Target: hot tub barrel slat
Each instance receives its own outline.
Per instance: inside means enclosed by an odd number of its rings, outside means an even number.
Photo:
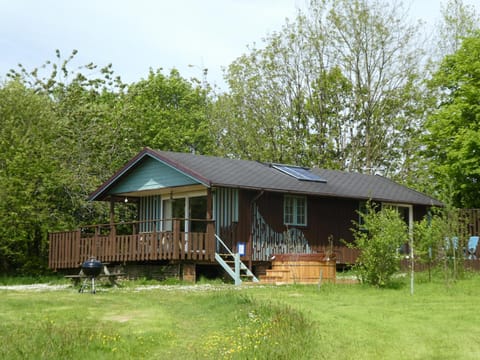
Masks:
[[[322,253],[315,253],[313,254],[277,254],[272,257],[272,269],[267,270],[267,275],[265,279],[268,283],[270,274],[271,280],[278,277],[277,273],[284,272],[280,282],[285,283],[294,283],[307,284],[318,283],[320,280],[335,283],[336,275],[336,262],[334,256],[333,258],[329,257]]]

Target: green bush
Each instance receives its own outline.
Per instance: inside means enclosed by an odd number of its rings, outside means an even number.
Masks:
[[[379,211],[374,205],[368,204],[365,213],[360,213],[362,225],[358,224],[357,229],[353,230],[355,243],[350,246],[362,250],[354,267],[354,271],[362,282],[381,287],[389,285],[392,277],[399,269],[399,260],[398,249],[408,241],[408,229],[406,224],[395,209],[384,208]]]

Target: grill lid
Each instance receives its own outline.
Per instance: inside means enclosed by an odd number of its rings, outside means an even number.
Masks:
[[[101,273],[103,266],[103,264],[99,261],[94,258],[85,261],[81,266],[82,269],[86,276],[97,276]]]

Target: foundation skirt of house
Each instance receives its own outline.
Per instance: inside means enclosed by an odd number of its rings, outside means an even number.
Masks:
[[[140,279],[142,278],[163,281],[169,279],[174,279],[194,283],[196,279],[196,267],[195,263],[188,262],[168,261],[164,261],[160,262],[130,262],[110,266],[113,272],[118,272],[125,273],[128,279]]]

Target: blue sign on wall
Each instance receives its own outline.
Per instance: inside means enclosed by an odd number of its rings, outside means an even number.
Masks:
[[[245,256],[245,252],[246,248],[245,243],[238,243],[238,252],[240,256]]]

